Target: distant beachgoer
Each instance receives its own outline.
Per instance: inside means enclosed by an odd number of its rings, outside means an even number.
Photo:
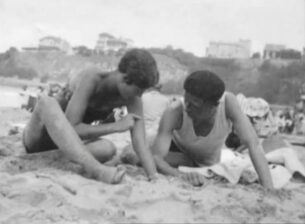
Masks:
[[[305,134],[305,114],[301,112],[297,112],[295,115],[294,121],[295,125],[295,127],[294,134],[300,135]]]
[[[23,91],[26,91],[28,87],[27,85],[23,85],[22,88]]]
[[[279,111],[277,111],[274,117],[275,117],[275,121],[277,126],[278,126],[278,129],[279,133],[283,133],[285,128],[285,122],[286,124],[285,119],[283,113],[280,109]]]
[[[294,110],[289,108],[286,108],[285,112],[284,113],[284,118],[285,122],[284,133],[288,134],[292,134],[293,131],[295,126],[294,121]]]
[[[59,93],[54,98],[43,94],[39,99],[34,110],[31,118],[25,129],[23,139],[26,150],[29,153],[41,152],[58,148],[64,152],[70,159],[82,164],[88,174],[93,178],[112,184],[119,183],[123,178],[125,171],[116,167],[112,167],[101,164],[112,159],[116,152],[115,146],[112,142],[105,139],[100,139],[99,137],[108,134],[122,132],[130,130],[132,143],[137,153],[143,164],[145,171],[150,179],[155,178],[157,171],[150,151],[146,146],[141,97],[144,91],[158,83],[159,77],[156,61],[148,51],[140,49],[131,49],[122,58],[118,66],[118,70],[107,72],[103,72],[98,69],[89,69],[84,71],[74,79],[72,79],[64,89]],[[125,105],[128,110],[128,114],[118,121],[114,122],[105,122],[114,109]],[[95,120],[102,121],[95,125],[91,125]]]
[[[233,126],[242,143],[246,145],[249,149],[250,155],[262,185],[267,188],[273,188],[272,180],[265,156],[256,134],[247,116],[243,113],[235,96],[229,92],[225,92],[225,84],[217,75],[209,71],[196,71],[188,76],[184,83],[185,94],[184,95],[184,103],[179,100],[173,101],[165,111],[160,121],[158,132],[152,147],[155,162],[159,171],[164,174],[180,177],[194,185],[200,185],[204,183],[204,177],[197,173],[185,173],[180,171],[175,167],[182,166],[209,166],[220,162],[222,148],[228,135],[231,131]]]
[[[240,105],[242,111],[246,114],[254,128],[259,138],[260,137],[265,137],[273,133],[279,132],[278,131],[278,126],[277,121],[274,117],[269,104],[267,101],[262,98],[250,97],[241,97],[241,94],[237,94],[237,99]]]

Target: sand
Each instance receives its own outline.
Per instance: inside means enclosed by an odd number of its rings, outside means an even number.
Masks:
[[[108,223],[305,223],[305,184],[293,182],[282,190],[267,191],[258,184],[244,185],[234,185],[214,180],[202,187],[194,187],[178,179],[163,176],[157,181],[152,183],[147,181],[142,168],[129,165],[124,165],[127,170],[127,174],[123,182],[118,185],[110,185],[86,178],[80,166],[70,161],[58,151],[27,155],[22,146],[20,132],[12,135],[8,135],[9,130],[16,124],[23,124],[29,119],[30,113],[14,108],[0,108],[1,115],[0,132],[0,223],[6,224],[13,223]],[[120,150],[129,143],[128,134],[117,134],[110,137]],[[154,116],[159,116],[157,111],[147,123],[149,134],[153,134],[155,130],[155,123]],[[305,149],[298,146],[296,150],[305,165]]]

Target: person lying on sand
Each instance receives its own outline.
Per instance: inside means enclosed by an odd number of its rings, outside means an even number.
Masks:
[[[248,118],[260,140],[263,149],[268,162],[272,163],[277,164],[285,165],[291,172],[298,172],[303,176],[305,173],[305,168],[298,156],[292,144],[281,136],[278,124],[276,119],[274,119],[270,106],[266,101],[261,98],[248,98],[242,97],[239,93],[237,96],[241,109]],[[245,150],[247,150],[247,146],[243,145],[238,137],[234,132],[234,127],[232,131],[226,141],[226,145],[233,150],[241,153]]]
[[[142,101],[141,96],[145,90],[157,84],[159,79],[159,74],[156,62],[152,55],[147,51],[140,49],[132,49],[127,52],[120,61],[117,70],[109,72],[103,72],[98,69],[87,69],[75,78],[69,81],[67,87],[59,94],[54,98],[44,95],[40,97],[36,105],[31,118],[24,131],[23,139],[23,143],[27,152],[30,153],[40,152],[58,148],[64,152],[70,159],[80,163],[91,177],[104,182],[114,184],[119,183],[123,178],[125,171],[119,168],[107,166],[101,163],[108,161],[115,155],[116,151],[113,142],[98,137],[105,135],[130,130],[132,143],[142,163],[149,178],[155,177],[157,172],[151,153],[146,146],[144,135],[144,129]],[[117,122],[111,121],[107,121],[114,108],[123,106],[127,106],[129,114]],[[103,120],[97,125],[90,125],[97,120]]]
[[[241,141],[248,147],[251,159],[258,174],[261,184],[267,188],[273,188],[273,184],[267,162],[257,136],[249,120],[241,110],[236,98],[232,93],[225,91],[225,84],[217,75],[209,71],[196,71],[188,76],[184,83],[185,94],[184,95],[184,103],[179,100],[173,101],[165,111],[161,118],[157,135],[152,146],[152,151],[156,165],[159,171],[164,174],[180,177],[194,185],[200,185],[204,184],[204,177],[196,173],[183,173],[176,168],[179,166],[210,166],[220,162],[221,151],[227,136],[231,131],[233,125]]]

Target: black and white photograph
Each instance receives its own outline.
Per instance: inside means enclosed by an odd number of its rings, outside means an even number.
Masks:
[[[65,224],[170,223],[305,223],[305,0],[50,0],[0,0],[0,224]]]

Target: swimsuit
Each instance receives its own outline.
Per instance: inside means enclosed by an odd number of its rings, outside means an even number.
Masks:
[[[207,136],[196,136],[193,126],[193,122],[183,108],[183,122],[181,128],[178,130],[174,130],[173,135],[173,139],[174,143],[178,146],[181,151],[187,154],[192,158],[194,158],[195,162],[199,165],[204,165],[205,161],[213,160],[213,163],[216,163],[220,158],[220,154],[221,150],[224,146],[225,141],[232,128],[232,124],[226,116],[225,103],[225,97],[226,93],[224,93],[219,102],[217,110],[214,124],[210,132]],[[201,154],[204,158],[197,158]]]

